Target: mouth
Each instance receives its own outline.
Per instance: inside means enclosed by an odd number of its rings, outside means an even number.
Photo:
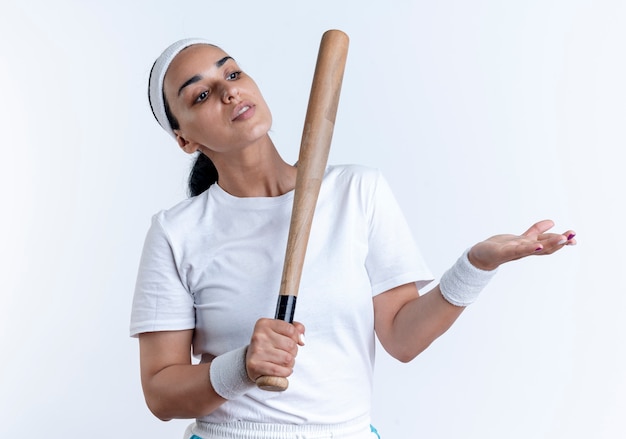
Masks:
[[[252,104],[244,102],[237,105],[233,111],[231,117],[231,121],[243,120],[247,119],[253,115],[253,111],[254,107]]]

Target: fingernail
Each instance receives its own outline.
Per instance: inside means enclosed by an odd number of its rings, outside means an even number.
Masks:
[[[568,241],[566,240],[562,240],[558,242],[558,245],[562,245],[566,243]]]
[[[544,248],[540,247],[538,247],[534,250],[537,252],[542,250]]]
[[[576,236],[575,233],[571,233],[567,238],[567,240],[570,240]]]
[[[301,344],[304,345],[305,343],[305,339],[304,334],[301,333],[299,337]]]

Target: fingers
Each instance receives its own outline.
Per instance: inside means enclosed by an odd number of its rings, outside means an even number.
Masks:
[[[523,236],[533,236],[541,234],[554,227],[554,221],[547,219],[538,222],[534,224],[528,230],[521,235]]]
[[[576,245],[575,234],[574,230],[569,230],[563,234],[553,233],[544,233],[555,224],[550,220],[544,220],[536,223],[521,236],[503,234],[494,236],[473,246],[469,255],[470,262],[476,267],[485,270],[491,270],[496,268],[501,264],[533,255],[541,255],[552,254],[567,245]]]
[[[299,345],[303,345],[304,326],[299,323],[291,324],[281,320],[271,319],[260,319],[255,326],[246,357],[246,367],[249,377],[254,381],[261,376],[289,377],[292,373]]]
[[[538,242],[542,248],[537,253],[544,254],[551,254],[559,250],[567,245],[576,245],[577,243],[575,238],[576,234],[574,231],[570,230],[562,234],[542,234],[537,237]]]
[[[543,220],[536,223],[527,230],[522,236],[531,239],[535,236],[537,245],[534,251],[534,254],[551,254],[567,245],[576,245],[576,240],[575,239],[576,234],[573,230],[569,230],[562,234],[544,233],[554,226],[554,222],[551,220]]]
[[[293,322],[293,325],[296,329],[298,333],[298,345],[303,347],[305,343],[305,339],[304,335],[305,329],[304,325],[298,322]]]
[[[568,245],[576,245],[577,241],[575,239],[576,234],[573,230],[569,230],[563,234],[566,238],[566,242],[565,242],[561,244]]]

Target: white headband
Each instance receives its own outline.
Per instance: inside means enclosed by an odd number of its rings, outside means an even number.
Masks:
[[[165,110],[165,105],[163,97],[163,81],[168,68],[173,59],[184,49],[195,44],[204,44],[213,45],[209,41],[199,38],[189,38],[177,41],[164,50],[162,54],[157,59],[152,68],[149,79],[149,100],[152,111],[155,117],[162,128],[175,138],[176,136],[168,120]]]

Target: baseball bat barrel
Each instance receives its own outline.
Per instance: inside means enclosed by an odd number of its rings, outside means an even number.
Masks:
[[[320,45],[305,119],[299,155],[293,205],[283,269],[275,318],[289,322],[293,321],[297,296],[312,222],[321,184],[326,167],[333,133],[350,38],[341,30],[328,30],[323,34]],[[288,386],[288,379],[281,377],[262,376],[255,381],[259,388],[272,391],[284,391]]]

